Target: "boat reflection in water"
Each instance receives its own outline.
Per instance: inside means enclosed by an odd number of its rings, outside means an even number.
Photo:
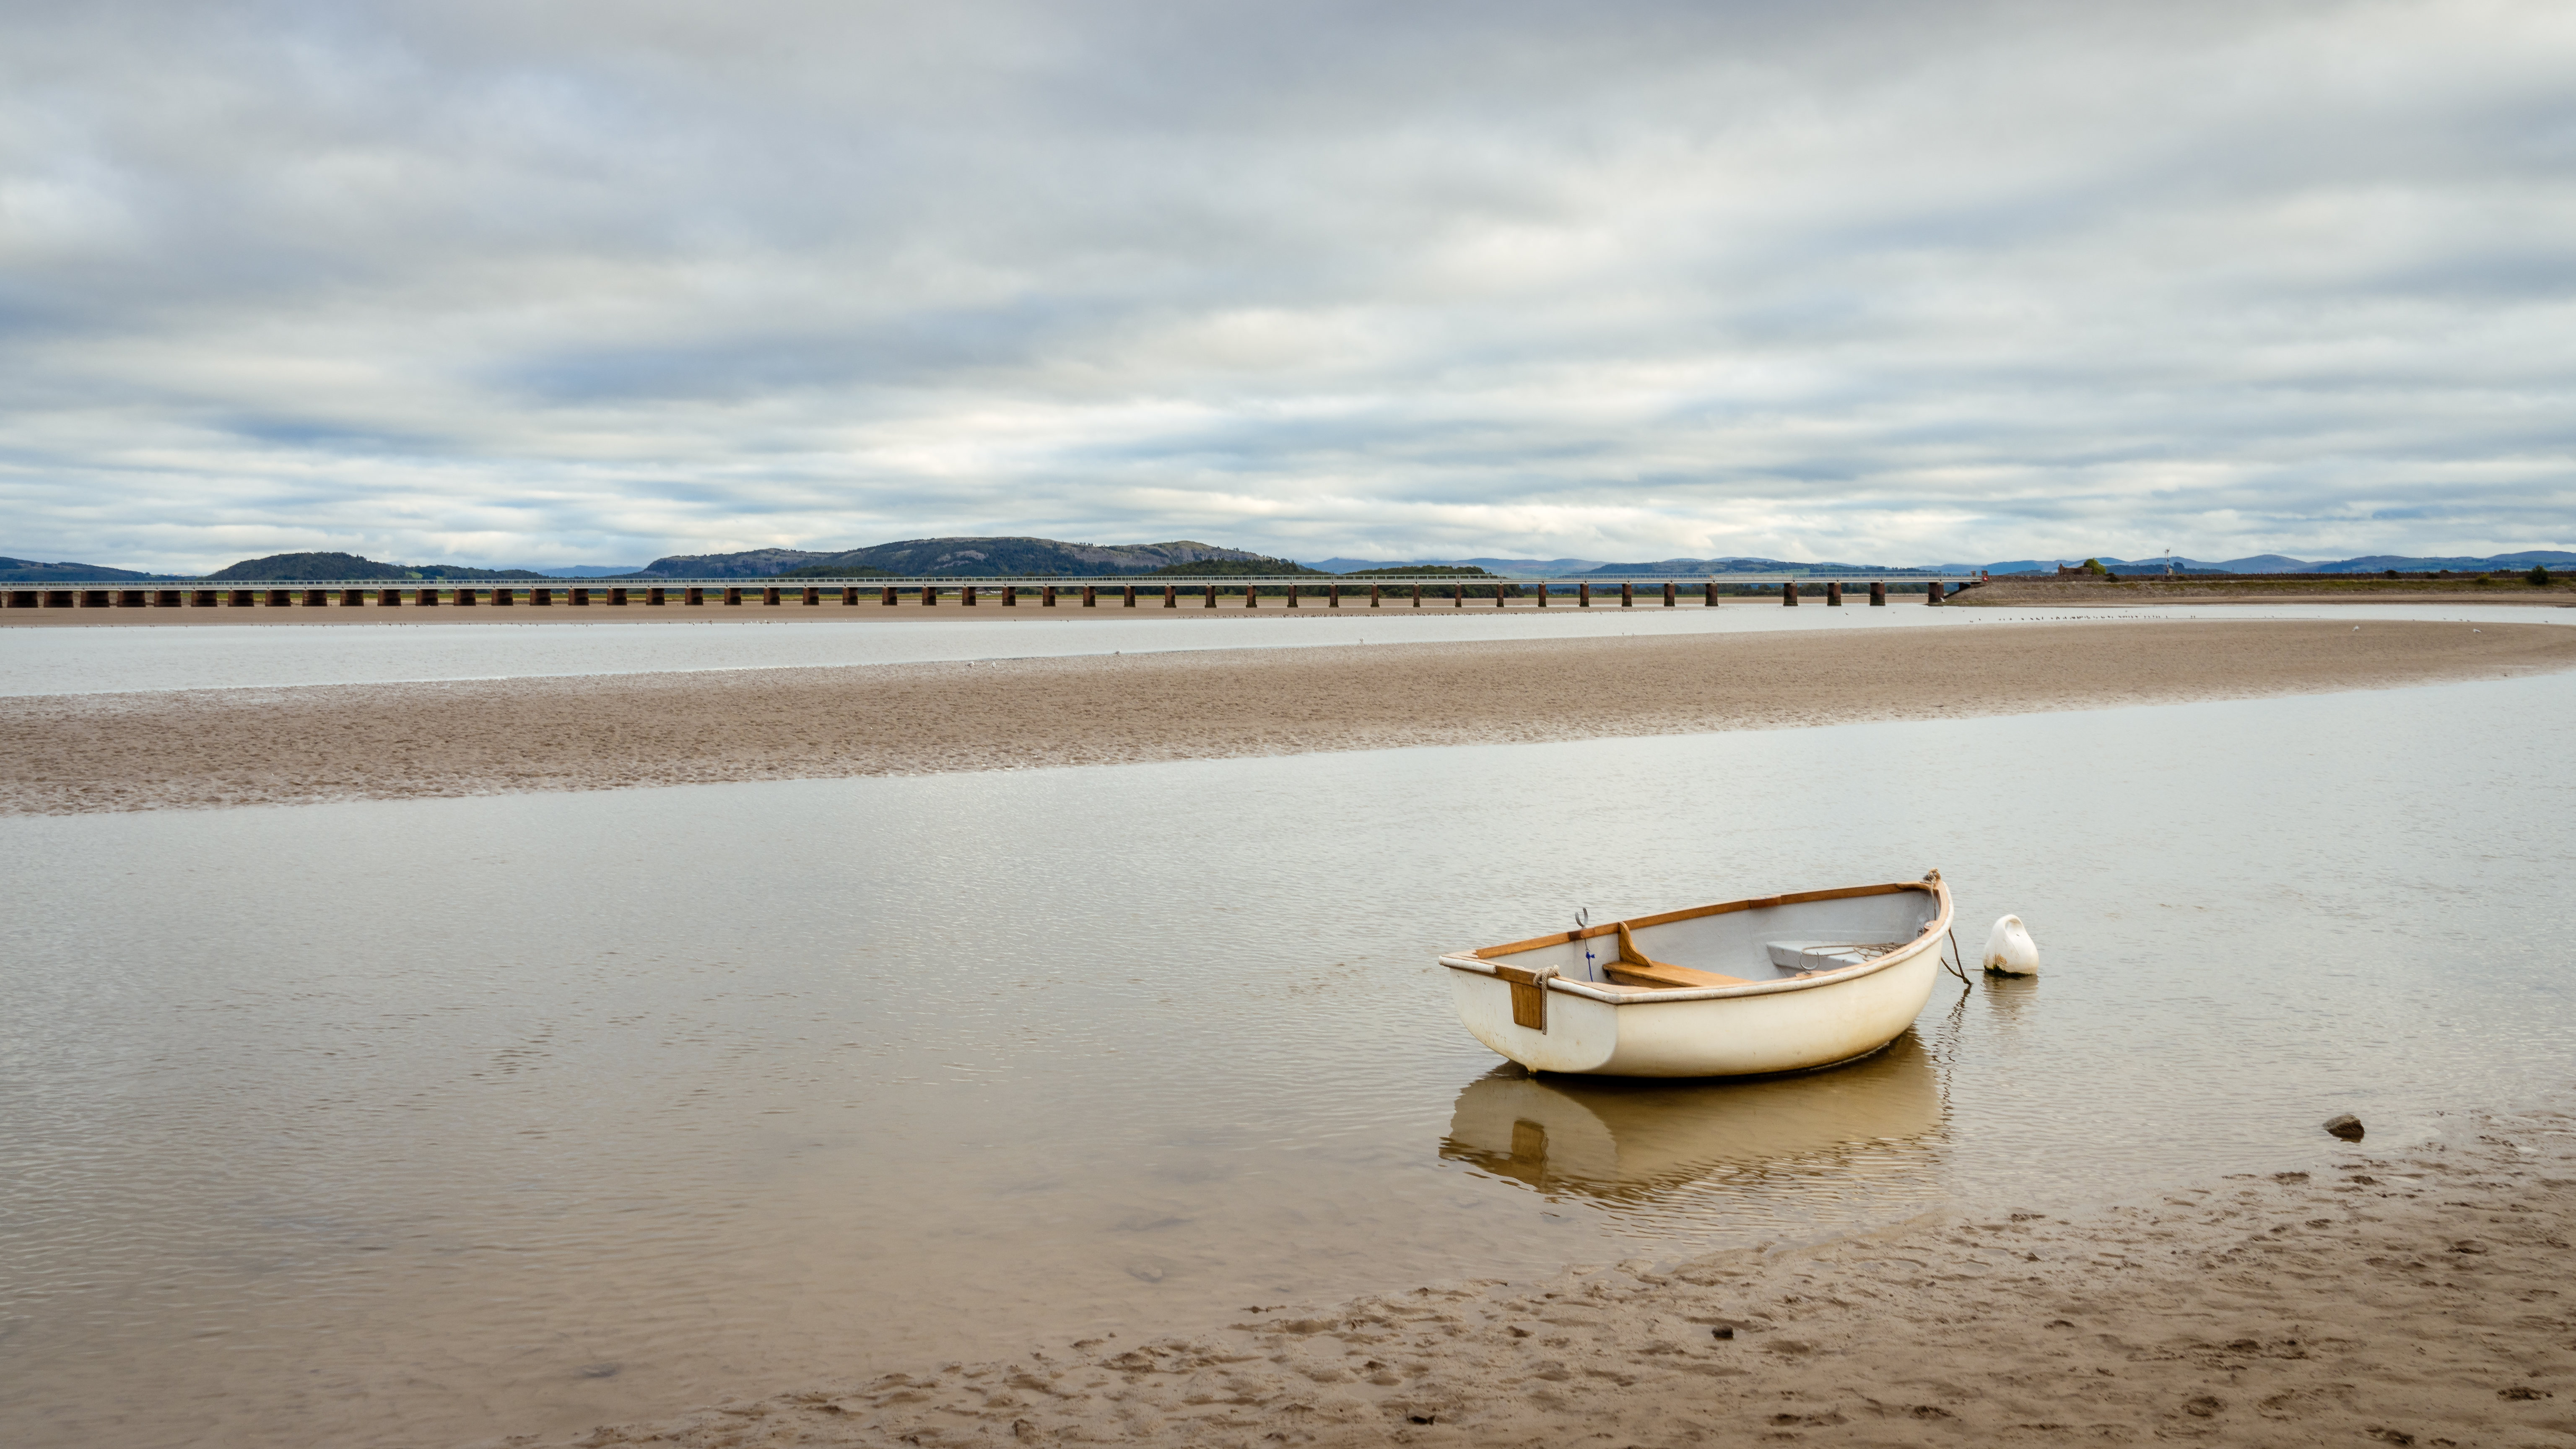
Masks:
[[[1935,1061],[1910,1031],[1869,1059],[1818,1072],[1770,1078],[1696,1083],[1551,1075],[1540,1079],[1509,1063],[1469,1084],[1458,1097],[1441,1157],[1521,1182],[1553,1198],[1576,1197],[1615,1209],[1691,1217],[1690,1201],[1717,1187],[1736,1199],[1744,1188],[1788,1187],[1803,1201],[1761,1214],[1778,1226],[1846,1215],[1825,1210],[1830,1202],[1861,1209],[1938,1196],[1931,1169],[1943,1137],[1943,1096]],[[1753,1227],[1739,1216],[1752,1203],[1730,1202],[1731,1227]]]

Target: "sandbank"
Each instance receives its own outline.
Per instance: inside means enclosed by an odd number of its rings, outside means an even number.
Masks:
[[[2370,688],[2511,676],[2576,668],[2576,629],[2436,622],[2105,621],[1925,630],[1842,630],[1203,651],[891,665],[0,698],[0,813],[61,813],[640,787],[701,782],[907,774],[1792,727],[1870,720],[1958,717]]]

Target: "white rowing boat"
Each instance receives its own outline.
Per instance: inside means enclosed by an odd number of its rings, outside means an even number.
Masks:
[[[1952,924],[1951,899],[1937,869],[1918,881],[1841,888],[1730,902],[1603,924],[1438,958],[1450,970],[1457,1008],[1468,1031],[1492,1050],[1535,1071],[1646,1077],[1715,1077],[1799,1071],[1866,1056],[1893,1041],[1921,1013],[1941,966],[1940,943]]]

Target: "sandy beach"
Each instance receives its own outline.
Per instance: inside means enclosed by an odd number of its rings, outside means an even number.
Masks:
[[[1674,1262],[1575,1266],[1546,1281],[1438,1284],[1330,1305],[1250,1305],[1229,1325],[1150,1341],[1043,1344],[1009,1360],[936,1364],[855,1384],[821,1385],[648,1424],[606,1426],[547,1444],[684,1446],[1095,1443],[1142,1445],[1984,1444],[2177,1441],[2229,1445],[2546,1446],[2576,1439],[2576,1316],[2567,1272],[2576,1225],[2576,1116],[2543,1111],[2468,1120],[2422,1149],[2378,1153],[2358,1145],[2330,1171],[2241,1175],[2178,1186],[2146,1202],[2067,1216],[1993,1205],[1822,1242],[1773,1244]]]
[[[0,698],[0,732],[9,742],[0,813],[56,813],[625,788],[699,782],[905,774],[1821,725],[1850,721],[1971,716],[2398,686],[2562,670],[2576,665],[2576,631],[2538,624],[2103,621],[1957,628],[1205,651],[983,662]]]

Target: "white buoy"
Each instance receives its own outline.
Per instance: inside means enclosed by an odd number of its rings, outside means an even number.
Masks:
[[[1995,922],[1986,945],[1983,964],[1988,973],[2010,976],[2030,976],[2039,972],[2039,956],[2036,946],[2020,918],[2006,914]]]

